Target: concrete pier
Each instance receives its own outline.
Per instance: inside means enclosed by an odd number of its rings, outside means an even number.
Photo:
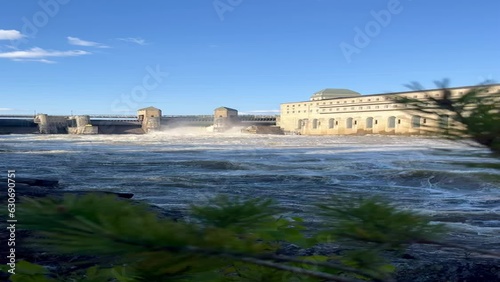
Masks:
[[[137,113],[138,119],[142,124],[142,128],[146,134],[147,133],[159,130],[161,126],[161,117],[162,113],[161,110],[153,107],[146,107],[148,108],[139,109]]]
[[[224,107],[219,107],[214,110],[214,119],[213,130],[217,132],[222,132],[227,130],[231,128],[237,124],[238,122],[238,111],[235,109]]]
[[[68,127],[68,134],[98,134],[98,127],[93,125],[92,124],[88,115],[80,115],[82,116],[77,116],[69,118],[69,120],[72,126]]]
[[[39,133],[44,134],[48,134],[52,133],[50,127],[49,128],[48,115],[46,114],[40,114],[35,117],[34,122],[38,124],[39,129]]]

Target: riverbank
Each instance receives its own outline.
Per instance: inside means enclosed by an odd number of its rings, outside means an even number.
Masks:
[[[403,252],[385,252],[386,259],[397,268],[393,276],[396,281],[407,282],[455,281],[479,282],[488,281],[500,281],[500,259],[492,258],[480,253],[475,253],[459,248],[453,248],[434,245],[426,245],[414,244]],[[28,240],[34,234],[22,229],[22,219],[19,219],[19,228],[16,232],[16,261],[24,260],[44,266],[60,274],[76,270],[67,268],[66,262],[72,261],[72,264],[86,261],[89,257],[77,256],[59,255],[48,253],[44,250],[39,249]],[[19,183],[24,195],[29,197],[60,196],[64,194],[82,195],[89,191],[62,191],[57,188],[57,180],[25,179]],[[342,245],[333,243],[318,245],[312,248],[304,249],[288,244],[284,244],[277,254],[296,257],[313,255],[336,256],[347,250]],[[447,243],[478,250],[494,251],[498,250],[499,245],[492,241],[490,246],[484,242],[478,242],[472,234],[455,232],[455,236],[444,238]],[[163,209],[153,205],[151,209],[160,216],[176,220],[190,220],[183,211],[170,209]],[[9,235],[4,224],[0,224],[1,231],[0,242],[8,242]],[[4,243],[0,248],[0,253],[4,254],[10,251]],[[1,264],[7,263],[6,256],[2,256]],[[78,266],[83,268],[93,266],[85,263]],[[5,274],[0,276],[3,282],[8,278]],[[114,193],[118,197],[123,196],[118,193]],[[128,201],[129,196],[123,198]],[[460,233],[460,239],[456,235]],[[0,182],[0,186],[5,183]]]

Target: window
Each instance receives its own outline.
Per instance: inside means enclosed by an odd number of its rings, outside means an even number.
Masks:
[[[346,128],[352,128],[353,126],[353,118],[348,118],[346,121]]]
[[[297,125],[297,129],[301,129],[302,127],[303,122],[302,119],[299,119]]]
[[[330,119],[329,120],[329,127],[330,129],[334,128],[334,124],[335,120],[332,118]]]
[[[366,128],[369,129],[373,128],[373,119],[372,117],[368,117],[366,120]]]
[[[417,115],[418,116],[413,116],[411,120],[411,127],[414,128],[418,128],[420,127],[421,117]]]
[[[359,107],[360,110],[364,109],[362,108],[364,107]]]
[[[444,115],[439,117],[439,127],[442,128],[448,128],[449,126],[449,117],[448,115]]]
[[[395,128],[396,122],[396,117],[392,116],[388,118],[388,128]]]
[[[313,129],[317,129],[318,127],[318,119],[313,119],[313,124],[312,125]]]

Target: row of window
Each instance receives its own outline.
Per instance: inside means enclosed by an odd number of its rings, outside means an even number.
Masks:
[[[366,98],[364,99],[360,99],[356,102],[355,98],[349,102],[348,100],[338,101],[337,100],[334,104],[334,101],[326,102],[316,102],[316,106],[323,105],[328,105],[339,104],[344,103],[342,104],[350,103],[369,102],[376,101],[380,101],[381,98]],[[427,98],[433,95],[425,94],[424,94],[422,95],[413,95],[412,98],[416,99],[423,98]],[[388,101],[388,100],[392,100],[395,98],[390,96],[387,96],[382,99]],[[303,104],[290,104],[292,105],[287,105],[287,107],[293,107],[297,106],[299,107]],[[442,95],[439,93],[434,94],[435,97],[439,97]],[[307,106],[307,102],[302,105]],[[463,94],[463,92],[459,92],[458,94]],[[315,103],[311,103],[312,106]]]
[[[393,104],[389,105],[385,105],[381,108],[387,109],[390,108],[409,107],[409,105],[396,104]],[[345,111],[350,109],[351,110],[356,110],[356,108],[357,107],[351,107],[349,108],[345,107],[343,108],[335,108],[335,111],[339,111],[341,110]],[[371,110],[372,106],[361,106],[357,108],[359,110]],[[297,112],[298,113],[307,113],[308,111],[307,110],[299,111],[301,110],[296,111],[295,112],[293,108],[291,112],[293,114]],[[327,109],[321,109],[322,113],[328,110],[330,112],[334,111],[334,108],[331,108]],[[373,110],[374,109],[379,109],[382,107],[377,105],[378,106],[373,106]],[[289,110],[285,113],[290,114]],[[314,110],[309,110],[310,113],[314,112],[312,111]],[[319,112],[318,108],[315,112]]]
[[[422,124],[427,124],[427,119],[420,116],[413,116],[411,119],[411,128],[420,128]],[[397,119],[395,116],[387,117],[387,128],[391,129],[396,128],[396,124],[401,124],[401,119]],[[372,129],[374,125],[378,125],[378,121],[372,117],[367,117],[365,121],[365,129]],[[358,121],[351,117],[350,117],[345,120],[345,125],[347,129],[351,129],[358,124]],[[449,116],[441,116],[438,122],[440,127],[449,127]],[[339,121],[331,117],[328,121],[328,129],[334,129],[339,125]],[[318,129],[321,125],[320,119],[312,119],[312,129]],[[307,119],[304,120],[300,119],[298,121],[298,130],[306,126],[307,126]]]

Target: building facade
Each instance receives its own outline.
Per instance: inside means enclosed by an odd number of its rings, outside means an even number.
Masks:
[[[230,108],[226,107],[219,107],[214,110],[214,122],[213,127],[214,131],[224,131],[231,128],[233,126],[238,123],[238,111],[235,109]]]
[[[137,116],[138,120],[142,123],[142,128],[145,133],[151,132],[157,130],[159,130],[161,126],[161,122],[162,112],[160,109],[153,107],[146,107],[148,108],[143,108],[138,110],[137,112]]]
[[[365,95],[346,89],[325,89],[313,94],[309,101],[285,103],[281,104],[279,125],[287,134],[316,135],[340,135],[369,134],[414,135],[429,133],[429,128],[436,128],[454,126],[451,120],[446,115],[439,117],[419,114],[408,105],[395,102],[395,97],[404,97],[424,100],[429,97],[440,98],[443,94],[442,89],[435,89],[381,94]],[[466,87],[448,88],[452,94],[452,98],[459,97],[475,86]],[[500,84],[489,85],[489,92],[500,93]]]

